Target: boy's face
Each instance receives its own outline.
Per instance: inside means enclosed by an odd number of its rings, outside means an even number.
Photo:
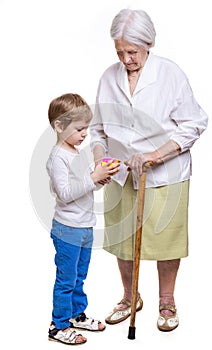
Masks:
[[[63,131],[59,134],[61,139],[62,140],[70,146],[78,146],[83,142],[87,135],[87,132],[89,124],[83,120],[79,120],[81,121],[74,121],[69,124],[64,131]]]

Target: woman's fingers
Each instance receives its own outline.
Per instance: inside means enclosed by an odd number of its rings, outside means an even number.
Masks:
[[[144,163],[143,156],[144,155],[137,154],[136,155],[132,155],[132,156],[128,162],[127,160],[127,163],[130,168],[130,169],[136,171],[140,176],[142,173],[142,168]]]

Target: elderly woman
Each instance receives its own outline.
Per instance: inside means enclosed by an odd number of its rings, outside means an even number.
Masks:
[[[119,172],[105,189],[105,230],[104,249],[116,256],[124,289],[123,299],[117,304],[105,320],[109,324],[115,324],[124,320],[131,314],[131,303],[134,243],[136,227],[136,214],[138,179],[142,172],[143,164],[148,161],[153,162],[153,167],[148,169],[145,196],[144,217],[141,253],[141,259],[157,261],[159,288],[159,316],[157,322],[158,329],[162,331],[170,331],[176,328],[179,323],[174,297],[175,285],[180,259],[188,255],[188,210],[189,180],[191,173],[191,160],[190,149],[207,126],[207,116],[195,100],[187,78],[183,71],[173,62],[165,58],[159,57],[150,52],[150,48],[154,46],[156,33],[152,22],[147,13],[141,10],[123,9],[115,16],[111,28],[111,36],[114,42],[119,61],[108,68],[101,77],[97,94],[95,117],[91,127],[91,143],[96,164],[106,155],[118,158],[123,162]],[[143,300],[138,292],[136,310],[142,310]],[[129,168],[124,163],[127,159]]]

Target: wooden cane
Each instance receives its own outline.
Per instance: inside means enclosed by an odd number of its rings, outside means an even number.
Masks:
[[[137,298],[138,288],[139,274],[140,260],[140,256],[142,240],[142,232],[143,218],[144,200],[146,180],[146,173],[148,168],[154,164],[151,162],[146,162],[143,166],[142,170],[142,174],[139,179],[138,201],[137,212],[137,222],[135,239],[134,258],[133,273],[132,290],[131,313],[130,323],[128,335],[128,339],[135,339],[135,331],[136,327],[135,326],[136,310]]]

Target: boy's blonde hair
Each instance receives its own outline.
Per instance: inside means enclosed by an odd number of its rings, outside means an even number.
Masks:
[[[68,93],[63,95],[52,100],[49,106],[48,112],[48,116],[50,124],[54,128],[56,120],[60,121],[62,127],[64,131],[71,122],[76,121],[83,119],[85,122],[89,123],[93,116],[90,108],[86,102],[81,96],[77,94]]]

